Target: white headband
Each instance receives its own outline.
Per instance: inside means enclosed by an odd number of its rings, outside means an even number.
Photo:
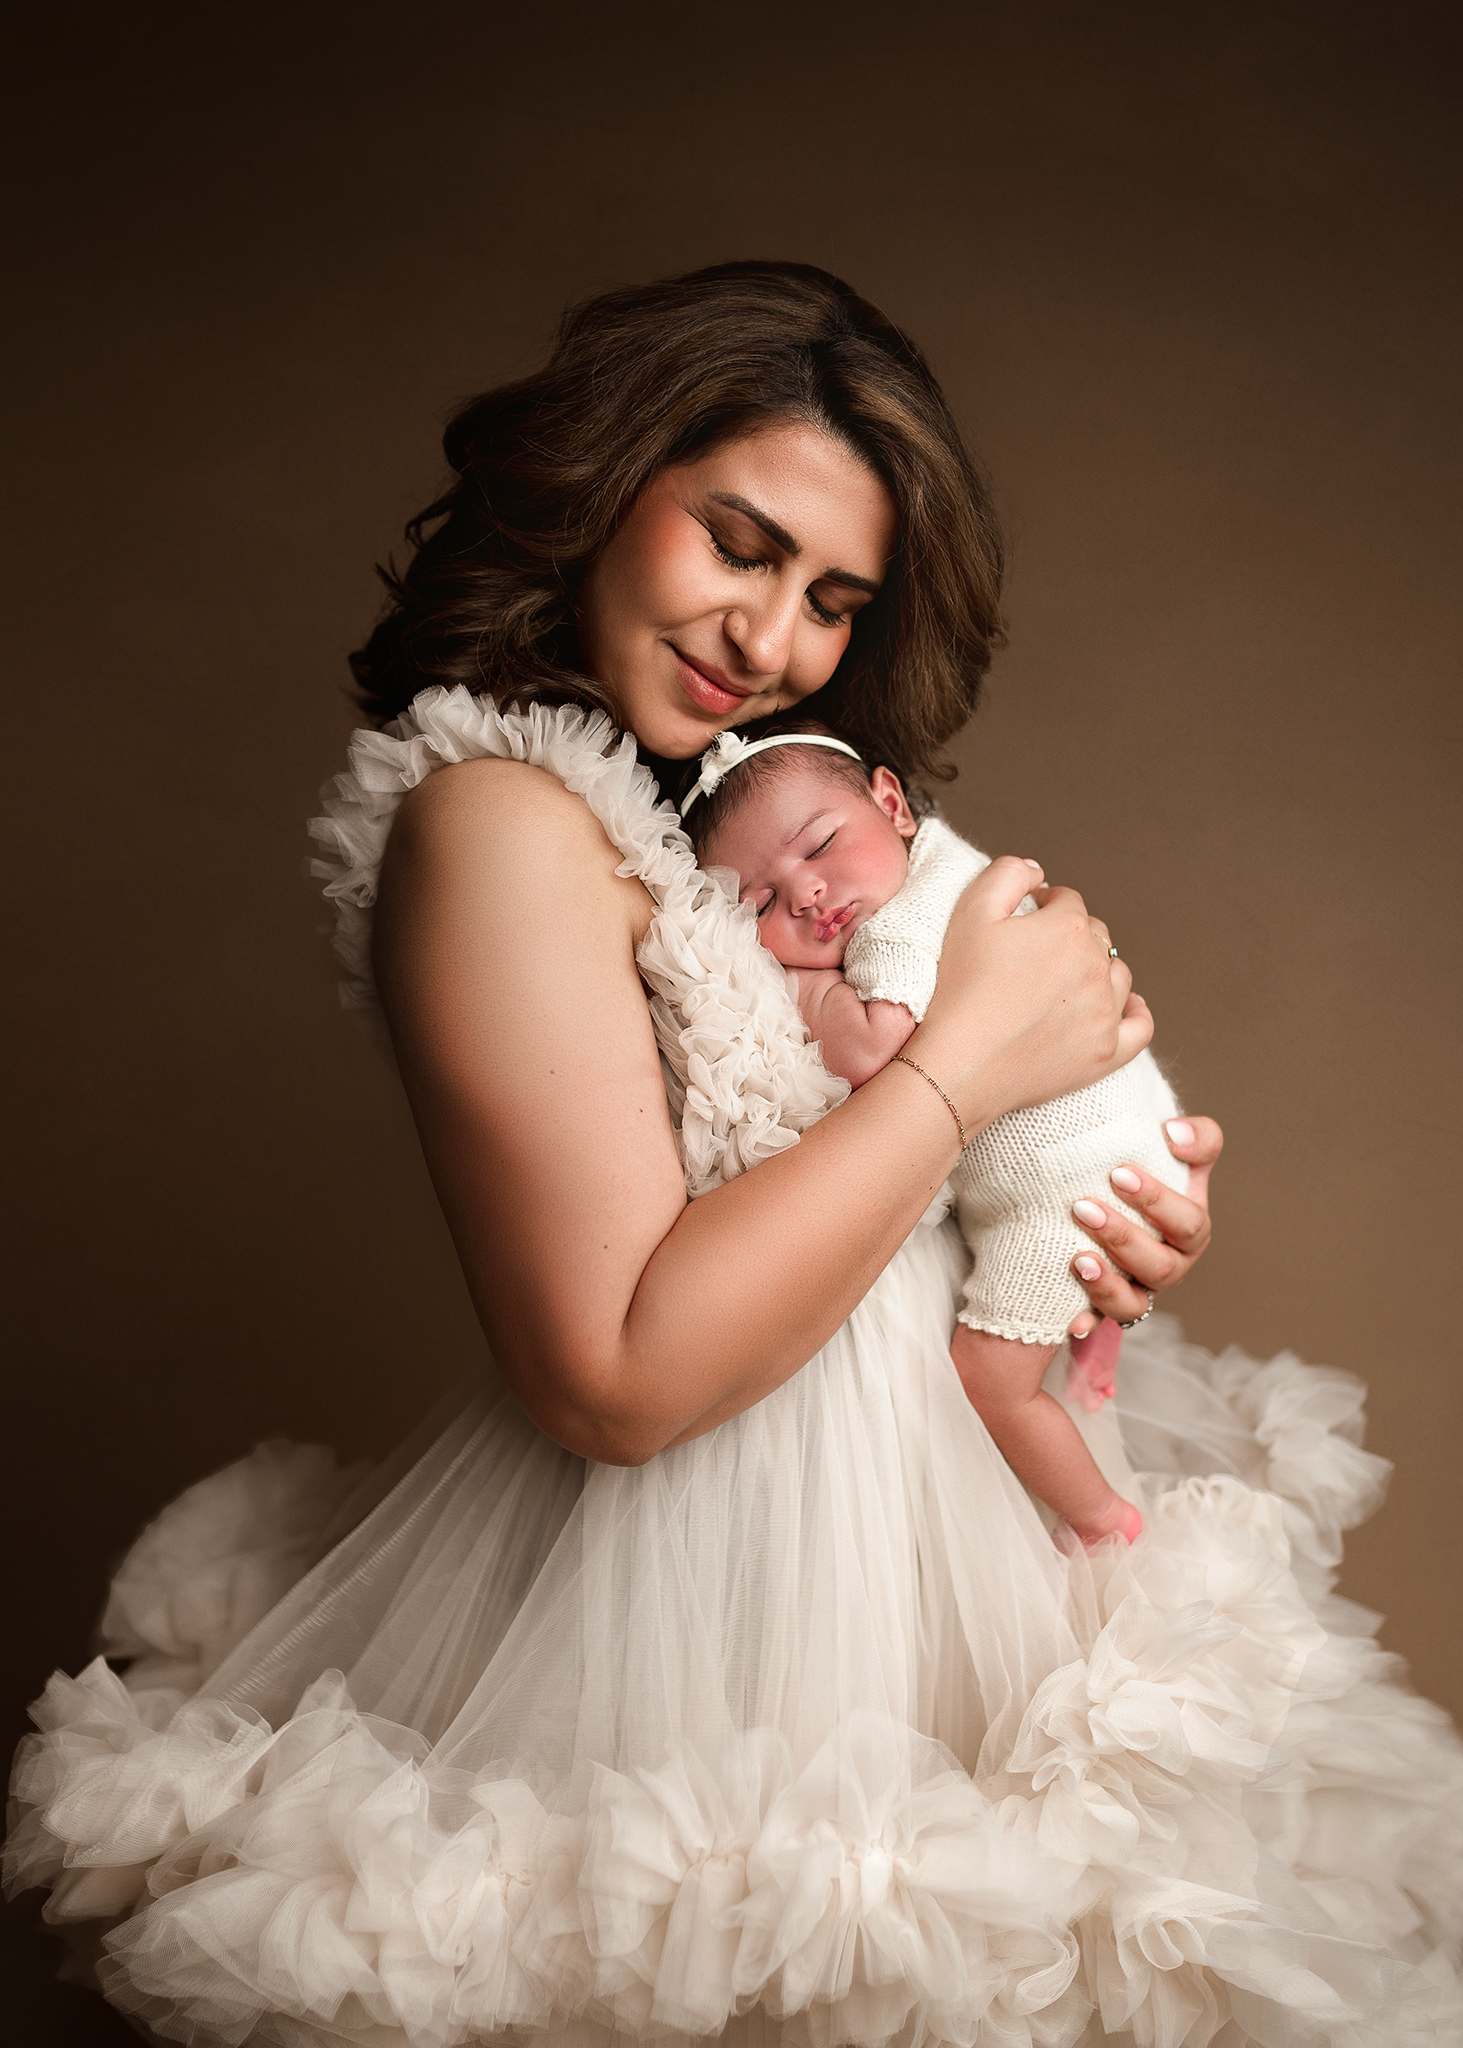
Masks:
[[[762,738],[751,742],[743,741],[733,730],[723,731],[701,758],[699,779],[680,803],[679,812],[683,819],[697,798],[714,792],[730,770],[759,753],[774,747],[789,745],[809,745],[840,752],[856,760],[863,759],[851,745],[830,736],[808,733],[793,733]]]

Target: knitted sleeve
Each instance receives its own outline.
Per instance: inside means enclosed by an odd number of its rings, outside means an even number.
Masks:
[[[888,1001],[904,1004],[920,1022],[934,993],[943,939],[956,903],[969,884],[989,860],[936,816],[923,821],[910,845],[908,876],[898,894],[857,929],[847,946],[843,963],[844,976],[863,1002]]]
[[[1087,1299],[1069,1268],[1075,1254],[1092,1243],[1071,1216],[1071,1204],[1092,1195],[1137,1220],[1136,1213],[1115,1198],[1107,1178],[1113,1166],[1131,1161],[1183,1192],[1189,1169],[1168,1152],[1160,1126],[1178,1107],[1154,1059],[1146,1052],[1118,1072],[1087,1089],[999,1118],[965,1149],[951,1178],[962,1232],[974,1257],[958,1318],[978,1329],[1028,1343],[1059,1344]],[[934,990],[945,931],[959,896],[989,860],[936,817],[923,822],[911,845],[908,881],[850,940],[843,963],[845,976],[862,1000],[899,1001],[922,1021]]]

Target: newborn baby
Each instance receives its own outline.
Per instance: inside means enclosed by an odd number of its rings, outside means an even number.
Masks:
[[[897,778],[883,765],[869,771],[855,751],[826,730],[808,726],[751,743],[725,733],[703,759],[701,776],[680,809],[703,866],[735,869],[741,900],[755,907],[761,941],[788,970],[800,1010],[830,1069],[860,1087],[901,1051],[933,995],[943,936],[959,896],[989,860],[933,815],[917,823]],[[1178,1105],[1147,1052],[1086,1090],[1000,1117],[965,1148],[951,1177],[961,1229],[974,1258],[958,1315],[974,1334],[961,1346],[960,1369],[966,1392],[1016,1475],[1088,1544],[1116,1533],[1131,1542],[1143,1525],[1139,1511],[1108,1486],[1062,1405],[1041,1389],[1048,1365],[1086,1301],[1069,1263],[1089,1242],[1072,1219],[1072,1205],[1121,1162],[1135,1162],[1171,1186],[1186,1189],[1188,1169],[1167,1151],[1160,1128]],[[1074,1390],[1089,1408],[1111,1394],[1115,1327],[1105,1322]]]

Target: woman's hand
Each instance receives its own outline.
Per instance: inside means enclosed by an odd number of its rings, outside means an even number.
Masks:
[[[1000,1115],[1081,1089],[1123,1066],[1148,1044],[1153,1026],[1146,1004],[1132,993],[1127,966],[1110,956],[1108,931],[1070,888],[1044,887],[1038,864],[1006,856],[992,862],[961,896],[945,936],[935,997],[910,1049],[957,1103],[968,1136],[973,1136]],[[1027,893],[1035,894],[1039,907],[1032,915],[1014,915]]]
[[[1104,1315],[1122,1323],[1143,1316],[1149,1306],[1149,1291],[1155,1295],[1181,1281],[1209,1244],[1211,1229],[1208,1200],[1209,1175],[1223,1148],[1223,1132],[1211,1118],[1172,1118],[1164,1127],[1169,1151],[1191,1166],[1189,1190],[1185,1197],[1135,1166],[1119,1166],[1110,1177],[1123,1202],[1147,1219],[1162,1235],[1157,1239],[1113,1207],[1093,1197],[1082,1205],[1090,1212],[1076,1218],[1103,1251],[1078,1253],[1071,1266],[1093,1305],[1071,1324],[1072,1337],[1086,1337]]]

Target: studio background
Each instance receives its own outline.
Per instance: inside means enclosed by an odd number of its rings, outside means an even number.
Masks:
[[[371,566],[440,481],[440,426],[457,399],[541,361],[562,305],[607,285],[754,253],[812,260],[848,277],[922,341],[994,483],[1010,534],[1009,637],[947,799],[952,821],[990,850],[1035,854],[1108,920],[1151,1005],[1184,1102],[1226,1125],[1214,1249],[1173,1305],[1200,1342],[1297,1351],[1371,1380],[1370,1446],[1397,1461],[1391,1501],[1349,1544],[1343,1590],[1389,1616],[1384,1636],[1430,1695],[1463,1709],[1458,1603],[1459,752],[1458,25],[1445,7],[1043,5],[508,9],[492,2],[403,13],[374,5],[52,12],[14,71],[11,273],[22,309],[7,338],[17,476],[11,532],[6,887],[20,1029],[7,1063],[20,1215],[8,1230],[6,1743],[52,1666],[84,1662],[109,1559],[180,1488],[272,1434],[384,1452],[482,1349],[397,1087],[336,1000],[303,827],[353,728],[343,660],[377,611]],[[6,2010],[30,2015],[29,2043],[133,2038],[89,1998],[48,1985],[53,1954],[12,1934]]]

